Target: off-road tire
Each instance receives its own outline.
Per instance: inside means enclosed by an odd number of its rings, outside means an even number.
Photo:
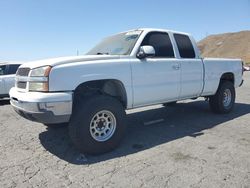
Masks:
[[[73,100],[75,100],[72,115],[69,124],[69,134],[71,139],[74,144],[82,153],[89,154],[99,154],[111,151],[119,145],[124,135],[126,127],[125,119],[126,116],[124,108],[120,102],[116,99],[110,96],[104,95],[93,95],[95,96],[81,97],[79,96]],[[91,128],[93,119],[98,113],[103,111],[107,111],[111,113],[115,119],[116,123],[116,127],[112,135],[109,139],[102,141],[97,141],[93,136],[91,132]]]
[[[209,97],[209,102],[211,110],[215,113],[224,114],[231,112],[234,106],[235,100],[235,90],[234,85],[232,82],[228,81],[222,81],[220,84],[218,89],[215,95]],[[227,100],[226,98],[230,95],[229,99]]]

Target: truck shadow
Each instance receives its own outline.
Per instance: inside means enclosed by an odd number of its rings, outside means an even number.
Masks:
[[[128,128],[127,133],[121,145],[114,151],[104,154],[96,156],[85,156],[79,153],[72,144],[68,135],[67,127],[56,129],[48,129],[47,131],[40,133],[39,137],[40,141],[44,148],[61,159],[73,164],[79,164],[77,165],[87,164],[87,165],[125,156],[149,149],[162,144],[187,136],[195,138],[204,135],[204,130],[210,129],[221,124],[250,113],[250,105],[240,103],[236,103],[233,113],[220,115],[211,113],[208,104],[202,101],[195,101],[197,102],[183,103],[179,103],[174,107],[161,107],[156,109],[139,112],[128,115]],[[144,122],[153,121],[151,120],[164,119],[164,121],[157,124],[145,125]]]
[[[0,99],[0,106],[9,105],[10,103],[9,99]]]

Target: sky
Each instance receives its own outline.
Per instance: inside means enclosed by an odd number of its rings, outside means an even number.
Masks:
[[[87,52],[105,37],[120,32],[132,29],[149,27],[167,29],[191,33],[197,41],[209,35],[218,33],[233,32],[244,30],[250,30],[250,0],[211,0],[207,1],[197,0],[128,0],[124,1],[114,0],[13,0],[0,0],[0,61],[29,61],[48,58],[77,55],[78,52],[81,55]]]

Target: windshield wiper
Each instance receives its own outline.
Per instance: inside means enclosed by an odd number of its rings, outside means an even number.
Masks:
[[[98,52],[97,55],[109,55],[109,53],[108,52],[104,53]]]

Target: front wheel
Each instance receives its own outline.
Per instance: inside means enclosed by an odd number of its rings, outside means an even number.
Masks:
[[[211,110],[216,113],[227,113],[231,112],[234,106],[235,100],[235,89],[233,83],[229,81],[223,81],[220,85],[215,95],[210,97],[209,98],[209,102]]]
[[[69,125],[69,134],[73,142],[80,151],[84,153],[93,154],[98,154],[107,152],[112,150],[118,146],[122,139],[125,132],[125,111],[121,103],[113,97],[100,95],[96,95],[79,101],[74,107],[72,116]]]

